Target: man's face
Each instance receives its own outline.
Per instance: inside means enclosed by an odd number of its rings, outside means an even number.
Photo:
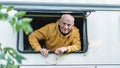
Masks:
[[[73,20],[68,18],[65,18],[60,20],[60,24],[58,25],[60,25],[60,29],[62,33],[66,34],[70,32],[71,31],[74,24],[74,21]]]

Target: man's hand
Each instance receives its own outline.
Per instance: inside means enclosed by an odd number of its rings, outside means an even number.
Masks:
[[[55,54],[59,55],[67,51],[67,47],[60,47],[62,48],[58,48],[55,50]]]
[[[48,56],[50,50],[48,50],[44,48],[40,49],[41,54],[46,57]]]

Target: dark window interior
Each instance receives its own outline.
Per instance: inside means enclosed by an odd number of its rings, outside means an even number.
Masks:
[[[27,15],[25,17],[33,18],[33,22],[32,20],[31,25],[34,31],[35,30],[41,28],[43,26],[44,26],[49,23],[54,22],[56,22],[59,18],[60,20],[60,18],[63,13],[39,13],[31,12],[27,12]],[[84,44],[83,40],[84,42],[83,35],[83,34],[87,34],[88,33],[83,33],[83,24],[85,27],[84,23],[87,23],[83,20],[86,20],[85,15],[84,13],[71,13],[71,16],[72,14],[75,18],[75,25],[78,29],[79,28],[81,40],[82,48],[80,51],[76,51],[79,52],[83,52],[87,50],[83,50],[87,48],[85,47],[88,45]],[[31,47],[28,40],[28,35],[27,35],[24,33],[23,35],[24,39],[23,43],[24,42],[23,46],[24,44],[24,52],[34,52],[34,51]],[[40,44],[44,45],[44,40],[43,40],[39,42],[41,43]],[[86,41],[85,43],[87,43]]]

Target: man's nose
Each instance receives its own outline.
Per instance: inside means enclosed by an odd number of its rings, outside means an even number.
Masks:
[[[66,24],[65,26],[66,30],[68,27]]]

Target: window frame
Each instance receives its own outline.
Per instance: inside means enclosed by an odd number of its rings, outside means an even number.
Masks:
[[[84,44],[81,44],[85,47],[83,47],[83,51],[79,51],[81,50],[74,52],[70,52],[73,53],[86,53],[88,49],[88,40],[87,27],[87,15],[86,17],[87,13],[86,11],[73,11],[69,12],[65,11],[60,11],[56,10],[58,11],[55,11],[51,10],[53,11],[49,10],[44,10],[40,11],[27,11],[27,13],[40,14],[40,13],[44,15],[45,14],[55,14],[60,13],[60,15],[63,14],[68,13],[69,14],[83,14],[81,16],[85,17],[82,19],[84,19],[83,22],[83,31],[82,29],[83,33],[82,36],[83,34],[83,42],[82,43]],[[29,51],[31,52],[26,51],[22,51],[19,49],[20,37],[20,32],[18,32],[17,35],[17,50],[21,53],[39,53],[41,52]],[[53,53],[55,52],[51,52],[49,53]],[[21,38],[24,39],[24,38],[25,37]],[[22,44],[23,46],[25,45],[23,44]],[[79,16],[81,15],[77,15]],[[23,30],[22,31],[23,33]]]

